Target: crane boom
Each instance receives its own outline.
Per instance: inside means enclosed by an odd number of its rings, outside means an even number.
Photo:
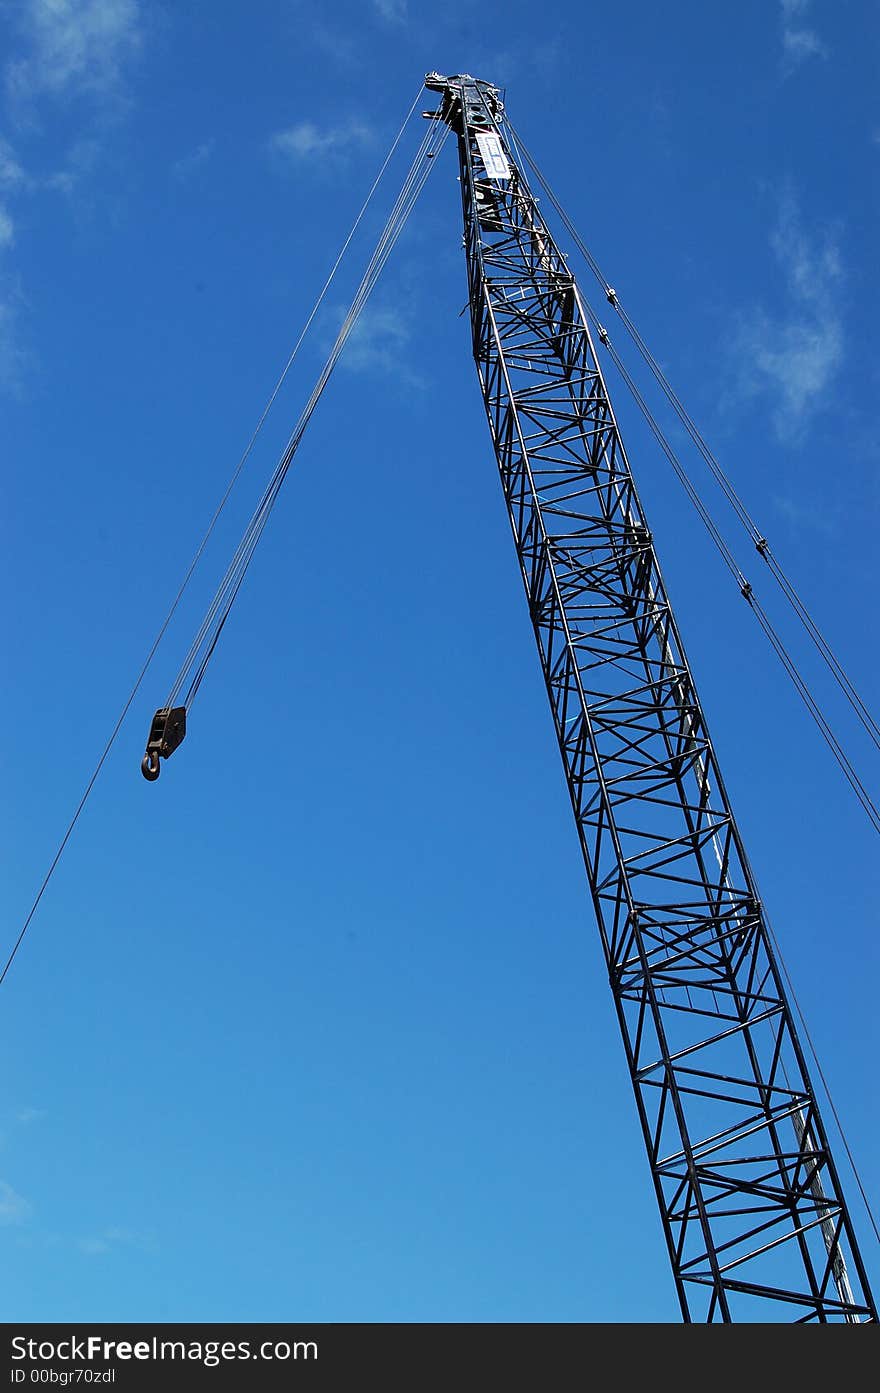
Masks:
[[[546,224],[518,161],[498,88],[469,76],[431,74],[425,84],[442,98],[432,118],[446,122],[457,135],[474,356],[566,776],[678,1297],[685,1321],[876,1322],[877,1312],[784,988],[764,912],[732,812],[596,354],[578,287]]]

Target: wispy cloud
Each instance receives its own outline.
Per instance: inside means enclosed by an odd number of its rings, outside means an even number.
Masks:
[[[801,531],[807,529],[820,535],[829,536],[835,535],[838,530],[838,519],[836,515],[829,512],[827,506],[811,499],[796,498],[786,495],[780,495],[773,498],[773,503],[777,511],[788,523],[793,531]]]
[[[763,306],[757,306],[742,318],[737,346],[742,369],[742,386],[746,395],[772,395],[776,403],[772,423],[781,440],[796,441],[824,400],[844,357],[844,338],[839,292],[843,277],[839,249],[833,237],[811,238],[803,227],[797,203],[791,190],[784,192],[770,245],[783,272],[787,304],[783,313],[772,314]]]
[[[333,126],[320,126],[310,121],[303,121],[274,134],[270,141],[271,148],[285,157],[295,161],[307,160],[314,157],[341,156],[357,148],[362,148],[372,143],[373,133],[370,127],[356,118]]]
[[[526,51],[518,47],[499,49],[477,49],[473,58],[473,73],[503,87],[525,73],[544,77],[554,77],[564,65],[566,56],[564,43],[557,35],[532,44]]]
[[[76,1240],[76,1245],[82,1253],[88,1256],[101,1256],[121,1247],[131,1247],[144,1251],[153,1251],[156,1245],[153,1241],[124,1228],[118,1227],[108,1227],[95,1234],[84,1236]]]
[[[342,366],[352,372],[389,375],[410,387],[421,388],[425,386],[424,378],[413,368],[412,344],[414,329],[412,316],[406,309],[385,303],[367,306],[361,313],[351,333],[340,361]]]
[[[46,1110],[31,1106],[26,1106],[18,1110],[15,1121],[22,1126],[28,1126],[36,1122],[44,1119],[47,1115]]]
[[[29,360],[29,355],[23,344],[20,322],[21,293],[16,283],[8,277],[0,277],[0,389],[13,395],[21,391]]]
[[[36,98],[47,95],[62,99],[84,92],[106,96],[120,94],[124,61],[141,45],[139,0],[23,0],[20,26],[25,45],[24,55],[9,60],[5,67],[6,89],[16,106],[29,106]]]
[[[316,5],[313,0],[286,0],[287,22],[290,38],[297,51],[301,52],[303,44],[313,47],[337,65],[345,68],[362,65],[363,35],[357,24],[352,25],[350,15],[343,13],[338,6]],[[371,1],[364,8],[370,11]]]
[[[62,167],[43,177],[39,182],[40,187],[56,191],[72,197],[83,185],[93,173],[100,162],[102,154],[101,142],[93,137],[84,137],[77,140],[71,145]]]
[[[783,68],[786,73],[792,72],[810,57],[827,57],[828,51],[825,45],[817,33],[805,23],[811,0],[780,0],[782,15]]]
[[[402,24],[406,22],[408,14],[408,0],[373,0],[374,9],[383,21],[393,24]]]
[[[79,190],[99,161],[107,133],[126,106],[125,67],[142,43],[141,0],[20,0],[2,7],[15,18],[7,56],[0,60],[0,77],[12,120],[30,135],[40,132],[43,109],[65,103],[64,120],[70,131],[70,151],[64,164],[53,172],[36,174],[23,167],[9,143],[0,138],[0,250],[8,250],[14,238],[15,201],[53,191],[70,197]],[[0,389],[20,391],[31,356],[23,347],[21,331],[23,296],[15,275],[6,270],[0,283]],[[79,98],[74,117],[67,108]]]
[[[178,159],[172,166],[172,174],[177,179],[183,181],[190,177],[194,172],[210,160],[214,150],[216,142],[212,137],[200,144],[192,151]]]
[[[24,345],[21,328],[23,297],[19,278],[13,270],[8,269],[8,253],[12,250],[15,240],[15,222],[5,203],[0,201],[0,393],[15,397],[21,394],[30,356]],[[7,146],[0,144],[0,189],[15,191],[24,183],[24,175]],[[2,1190],[0,1190],[0,1219],[2,1219]]]
[[[10,1143],[19,1129],[26,1128],[41,1120],[47,1115],[45,1110],[29,1106],[24,1106],[16,1109],[8,1115],[0,1132],[0,1148],[6,1148]],[[0,284],[0,384],[2,384],[4,369],[4,302],[2,295],[3,288]]]
[[[347,67],[354,66],[360,59],[360,49],[358,40],[352,33],[334,29],[323,23],[315,21],[307,30],[307,36],[318,49],[338,64]]]
[[[105,1234],[88,1236],[77,1240],[77,1246],[81,1252],[91,1256],[105,1254],[115,1245],[110,1230]]]
[[[14,1224],[21,1223],[30,1216],[31,1206],[28,1201],[15,1191],[11,1185],[4,1181],[0,1180],[0,1224]]]
[[[16,156],[12,147],[7,141],[0,139],[0,188],[14,190],[22,187],[26,182],[25,173]]]

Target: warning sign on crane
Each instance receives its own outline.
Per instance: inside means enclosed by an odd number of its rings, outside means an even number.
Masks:
[[[497,179],[510,179],[510,170],[500,138],[495,132],[478,132],[476,136],[481,156],[483,160],[487,174],[491,177]]]

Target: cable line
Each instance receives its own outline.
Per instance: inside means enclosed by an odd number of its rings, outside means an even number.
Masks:
[[[820,706],[756,596],[752,587],[743,574],[699,493],[681,463],[604,328],[598,324],[598,335],[627,386],[718,551],[814,721],[875,830],[880,834],[880,811],[858,775]],[[590,317],[595,320],[595,311],[587,305]]]
[[[440,123],[430,123],[415,156],[334,343],[296,425],[236,549],[173,684],[165,704],[155,712],[141,769],[150,782],[159,777],[160,758],[169,758],[186,734],[186,716],[192,705],[287,474],[312,415],[356,323],[419,196],[430,171],[432,159],[444,142],[449,129]],[[175,704],[186,687],[182,703]]]
[[[346,238],[302,331],[275,385],[261,416],[234,470],[183,577],[179,587],[157,633],[47,870],[0,974],[0,986],[4,982],[64,851],[154,657],[188,586],[193,574],[294,360],[307,330],[324,298],[344,255],[412,116],[423,90],[421,84]]]
[[[793,983],[784,959],[776,935],[767,916],[767,927],[793,1002],[833,1116],[871,1226],[876,1239],[880,1244],[880,1228],[848,1140],[819,1058]]]
[[[190,707],[231,606],[306,427],[357,319],[379,276],[426,179],[431,166],[425,163],[429,147],[438,144],[431,127],[426,133],[376,247],[332,349],[270,481],[255,511],[173,686],[166,705],[170,707],[180,692],[202,644],[214,628],[209,647],[190,682],[184,702],[186,709]]]
[[[770,571],[874,745],[880,750],[880,727],[862,698],[793,584],[771,550],[769,543],[736,491],[732,483],[665,375],[662,369],[579,234],[536,162],[509,121],[505,118],[512,137],[604,292],[607,300],[617,312],[624,326],[756,549],[766,563]]]
[[[822,709],[743,574],[712,516],[651,411],[590,302],[581,296],[585,312],[596,329],[599,340],[607,350],[722,558],[820,732],[875,831],[880,835],[880,811],[843,748]],[[514,148],[518,147],[584,255],[597,278],[606,290],[610,288],[534,161],[510,124],[506,121]],[[864,726],[867,721],[857,710]]]
[[[737,584],[805,703],[855,792],[875,830],[880,831],[877,808],[858,779],[809,691],[742,573],[707,509],[644,400],[604,329],[596,321],[599,335],[646,420]],[[880,1243],[880,1229],[809,1029],[779,943],[768,917],[767,926],[778,962],[785,979],[828,1102],[874,1234]],[[585,302],[590,317],[595,320],[595,311]]]
[[[709,512],[648,408],[593,310],[587,302],[585,312],[597,327],[599,340],[604,344],[640,407],[654,435],[667,457],[744,597],[748,601],[764,631],[806,703],[847,777],[852,774],[851,782],[875,830],[879,830],[877,809],[852,770],[805,684],[758,602]],[[816,1211],[828,1257],[829,1269],[841,1300],[852,1305],[852,1292],[843,1255],[839,1246],[840,1227],[838,1220],[832,1220],[825,1182],[817,1167],[807,1164],[808,1186],[816,1202]],[[774,953],[791,993],[800,1022],[828,1101],[874,1233],[880,1239],[880,1231],[845,1132],[800,1005],[794,992],[791,978],[768,920],[765,915],[767,930]],[[809,1136],[810,1122],[805,1116],[803,1108],[795,1108],[791,1115],[799,1151],[807,1158],[816,1148]],[[774,1064],[780,1064],[787,1088],[791,1089],[785,1062],[777,1047]],[[846,1319],[858,1324],[863,1317],[860,1313],[848,1312]],[[757,884],[744,852],[743,861],[752,884]],[[599,272],[586,249],[579,242],[588,261]],[[516,150],[516,137],[509,131],[513,145]],[[542,179],[533,162],[529,161],[537,176]],[[608,291],[607,283],[599,274],[600,281]],[[558,202],[553,199],[557,211],[561,213]],[[729,884],[725,870],[723,879]],[[764,556],[764,549],[755,545]],[[546,190],[546,181],[541,180]],[[569,223],[568,228],[575,235]]]

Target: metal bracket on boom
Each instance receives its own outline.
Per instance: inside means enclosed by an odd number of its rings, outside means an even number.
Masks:
[[[141,765],[142,774],[149,782],[158,779],[160,772],[160,756],[167,759],[182,742],[186,733],[186,706],[159,708],[153,718],[145,753]]]
[[[439,111],[423,114],[426,118],[444,120],[457,135],[463,132],[466,117],[468,127],[475,129],[491,129],[493,120],[504,110],[499,89],[492,84],[465,74],[448,77],[436,72],[426,74],[425,87],[442,95]]]

